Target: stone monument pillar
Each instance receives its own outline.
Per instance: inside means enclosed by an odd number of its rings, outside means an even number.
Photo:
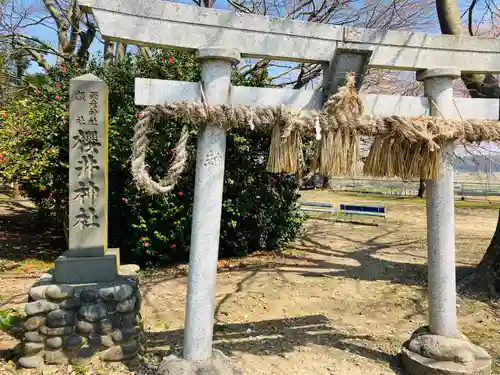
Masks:
[[[416,331],[404,346],[402,356],[404,365],[409,375],[421,375],[434,374],[438,375],[469,374],[490,374],[491,358],[483,349],[473,344],[457,330],[455,259],[454,202],[454,181],[453,142],[446,142],[442,147],[442,165],[440,177],[435,181],[427,181],[427,198],[428,278],[429,325]],[[430,102],[431,115],[438,117],[451,117],[455,112],[453,97],[453,81],[460,76],[460,71],[453,68],[439,68],[417,72],[417,80],[424,81],[424,91]]]
[[[108,204],[107,197],[108,183],[107,179],[108,145],[108,90],[106,84],[95,76],[89,74],[70,80],[69,167],[69,249],[55,261],[55,270],[41,277],[30,290],[25,312],[27,316],[23,325],[24,335],[24,352],[19,361],[20,367],[35,368],[45,364],[70,364],[83,366],[95,360],[110,361],[120,361],[133,358],[140,352],[143,338],[140,316],[140,295],[138,287],[138,266],[120,266],[118,249],[107,249],[107,216]]]

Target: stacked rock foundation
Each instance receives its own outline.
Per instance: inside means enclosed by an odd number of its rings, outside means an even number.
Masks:
[[[130,269],[127,275],[120,275],[114,282],[72,285],[66,284],[56,284],[51,274],[44,275],[30,290],[28,302],[25,307],[26,319],[24,323],[23,353],[18,363],[24,368],[36,368],[44,364],[53,365],[70,363],[74,365],[83,366],[95,361],[115,362],[133,359],[141,352],[144,338],[140,312],[140,293],[138,287],[139,280],[136,273],[139,267]]]

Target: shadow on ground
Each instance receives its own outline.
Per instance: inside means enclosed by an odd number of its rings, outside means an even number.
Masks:
[[[38,219],[34,208],[27,207],[20,202],[9,200],[0,200],[0,260],[16,261],[15,262],[34,259],[49,262],[54,261],[62,252],[65,247],[65,242],[62,233],[51,226]]]
[[[376,339],[369,335],[352,335],[340,332],[331,326],[328,318],[322,315],[311,315],[300,317],[281,319],[268,320],[256,322],[227,324],[216,324],[214,334],[214,347],[231,356],[236,352],[244,352],[258,356],[283,356],[294,351],[299,347],[311,345],[318,345],[333,348],[376,361],[386,362],[396,373],[400,373],[399,357],[374,349],[366,347]],[[169,354],[181,355],[181,349],[183,337],[183,330],[174,330],[161,332],[146,332],[148,356],[155,358],[157,362]]]
[[[427,284],[427,268],[425,256],[412,254],[412,245],[417,245],[420,240],[410,239],[394,239],[398,234],[398,228],[392,229],[386,229],[378,228],[372,237],[365,237],[361,240],[353,233],[321,227],[307,229],[289,248],[294,250],[290,253],[282,253],[273,257],[257,257],[254,263],[251,255],[245,258],[244,262],[233,261],[233,266],[218,269],[220,273],[249,272],[256,274],[260,272],[275,272],[280,274],[291,273],[307,277],[345,277],[365,281],[386,281],[396,284],[419,286],[425,291]],[[489,302],[489,295],[479,284],[476,289],[460,290],[461,296],[475,299],[485,302]],[[144,288],[163,281],[185,275],[186,269],[180,272],[160,273],[158,277],[152,276],[143,284]],[[402,262],[382,258],[381,254],[389,251],[394,255],[411,255],[414,259],[418,259],[419,263]],[[476,267],[473,263],[468,266],[456,266],[457,280],[461,280],[472,273]],[[322,240],[326,235],[333,243],[340,242],[347,243],[349,248],[355,248],[354,252],[348,249],[340,251],[325,244]]]

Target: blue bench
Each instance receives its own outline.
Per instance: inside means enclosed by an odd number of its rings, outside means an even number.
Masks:
[[[379,205],[357,204],[340,204],[340,212],[344,215],[358,215],[378,217],[382,217],[386,218],[387,212],[385,205]]]
[[[327,213],[333,215],[338,213],[338,210],[333,207],[335,206],[331,203],[323,202],[300,202],[301,206],[301,210],[305,212],[310,212]]]

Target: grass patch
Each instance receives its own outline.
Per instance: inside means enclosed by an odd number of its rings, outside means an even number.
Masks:
[[[35,272],[46,271],[51,268],[54,268],[54,262],[47,262],[42,260],[34,259],[28,259],[20,261],[8,260],[4,259],[0,259],[0,272],[13,271],[19,273],[26,273]]]

